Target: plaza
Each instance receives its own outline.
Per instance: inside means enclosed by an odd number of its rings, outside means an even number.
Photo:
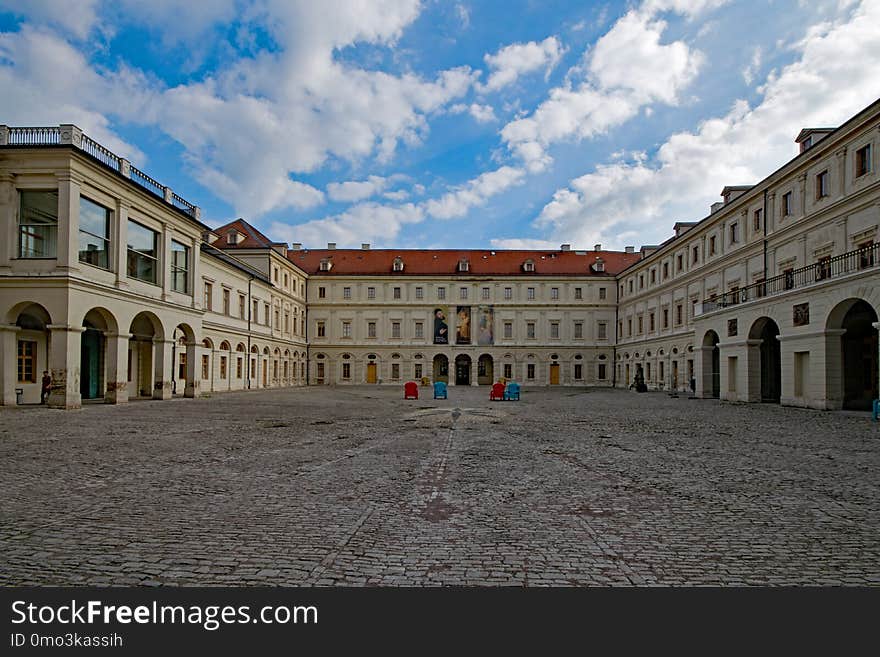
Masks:
[[[486,387],[452,387],[448,401],[431,399],[430,388],[420,388],[421,399],[405,402],[398,386],[313,386],[223,393],[197,398],[110,405],[88,403],[69,413],[37,407],[9,408],[0,415],[0,479],[4,500],[0,517],[0,585],[383,585],[577,586],[630,585],[877,585],[880,581],[880,488],[877,477],[880,428],[867,413],[821,411],[768,404],[746,404],[603,388],[569,387],[525,388],[521,402],[489,402]]]

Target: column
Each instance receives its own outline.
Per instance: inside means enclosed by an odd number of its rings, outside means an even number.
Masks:
[[[0,245],[0,271],[9,270],[12,258],[16,255],[15,251],[17,243],[15,213],[18,196],[15,189],[13,175],[3,172],[0,176],[0,228]]]
[[[18,326],[12,325],[0,325],[0,405],[14,406],[17,402],[15,391],[17,381],[17,344],[16,335],[20,330]]]
[[[112,235],[115,260],[116,286],[120,288],[128,287],[127,276],[127,238],[128,216],[130,206],[126,201],[118,200],[116,210],[116,219],[113,224],[114,228]]]
[[[162,288],[162,300],[168,300],[171,296],[171,280],[170,271],[171,249],[172,232],[167,224],[163,222],[160,237],[160,249],[161,251],[158,265],[159,269],[159,277],[158,281]],[[232,299],[231,303],[237,301]]]
[[[153,399],[158,399],[163,400],[172,398],[172,354],[173,340],[166,340],[158,338],[153,338],[154,364],[154,382]]]
[[[79,211],[80,179],[69,172],[58,172],[56,176],[58,182],[59,204],[58,230],[57,241],[57,265],[59,269],[70,269],[78,267],[79,227]]]
[[[127,333],[105,332],[106,348],[106,390],[104,399],[105,403],[113,404],[126,403],[128,399],[128,365],[129,341],[132,336]]]
[[[52,386],[48,401],[49,407],[67,410],[81,408],[80,373],[81,336],[84,331],[84,327],[78,326],[60,325],[48,325],[47,329],[51,332],[48,350],[49,369],[52,380]]]
[[[200,396],[200,361],[198,351],[199,343],[194,341],[186,343],[186,383],[184,392],[184,396],[188,398],[196,398]]]
[[[194,238],[191,244],[190,261],[188,264],[190,271],[189,289],[192,296],[192,307],[195,309],[201,309],[203,304],[203,285],[200,273],[200,239]]]

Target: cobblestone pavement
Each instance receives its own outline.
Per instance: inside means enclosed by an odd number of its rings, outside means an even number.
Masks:
[[[7,585],[509,585],[880,584],[880,429],[866,414],[821,412],[762,405],[741,405],[611,390],[561,389],[524,390],[522,402],[489,402],[487,388],[451,388],[449,400],[402,401],[402,388],[354,387],[228,393],[208,399],[87,406],[76,413],[30,408],[0,410],[0,584]]]

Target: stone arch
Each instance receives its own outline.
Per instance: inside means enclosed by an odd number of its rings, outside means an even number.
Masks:
[[[5,338],[0,346],[3,350],[0,359],[5,370],[0,378],[3,382],[2,401],[3,405],[15,405],[18,401],[16,389],[22,390],[22,403],[40,403],[42,399],[42,377],[44,371],[49,371],[52,378],[53,392],[60,374],[66,384],[68,372],[56,373],[53,362],[58,360],[57,355],[52,350],[53,341],[50,336],[51,315],[43,305],[28,301],[14,305],[7,314],[7,324],[15,327],[11,333],[0,333]],[[54,405],[50,395],[49,403]]]
[[[80,394],[83,399],[104,399],[115,402],[127,400],[127,396],[121,398],[117,389],[120,384],[125,387],[126,372],[122,368],[116,353],[110,352],[108,348],[110,344],[116,344],[119,339],[119,325],[113,313],[103,307],[94,307],[84,314],[81,324],[84,330],[80,337]]]
[[[478,358],[477,381],[479,385],[492,385],[494,382],[494,361],[492,355],[484,352]]]
[[[441,382],[448,383],[449,379],[449,358],[444,354],[440,353],[435,355],[432,360],[432,376],[434,382]]]
[[[876,308],[868,301],[859,297],[850,297],[836,304],[826,319],[826,368],[829,398],[839,400],[844,409],[859,410],[870,410],[872,401],[878,398],[878,316]]]
[[[778,324],[770,317],[763,316],[754,321],[749,331],[748,360],[749,384],[750,398],[758,398],[757,386],[760,386],[759,398],[761,402],[774,403],[779,403],[781,398],[781,350],[778,338],[780,331]],[[751,372],[759,373],[759,381]]]
[[[709,330],[704,335],[702,340],[701,355],[701,392],[703,397],[716,398],[720,398],[720,350],[719,346],[720,339],[717,333],[713,330]]]

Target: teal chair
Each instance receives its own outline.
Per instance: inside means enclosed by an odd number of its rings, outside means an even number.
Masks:
[[[520,401],[520,384],[513,382],[507,384],[504,394],[504,400],[513,400]]]
[[[447,399],[447,383],[440,381],[433,383],[434,395],[434,399]]]

